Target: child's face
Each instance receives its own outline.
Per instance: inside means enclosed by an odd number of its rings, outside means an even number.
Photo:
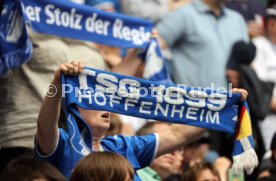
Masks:
[[[105,131],[109,129],[110,125],[110,117],[111,113],[104,111],[89,110],[83,109],[79,107],[78,108],[80,114],[89,126],[93,129],[95,129]]]

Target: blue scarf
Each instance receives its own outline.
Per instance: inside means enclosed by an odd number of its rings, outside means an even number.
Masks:
[[[28,61],[31,57],[32,53],[32,44],[28,38],[24,22],[22,16],[23,14],[19,4],[14,1],[6,0],[3,3],[3,9],[1,13],[0,22],[0,52],[1,56],[0,65],[0,76],[6,75],[9,69],[17,68]]]
[[[165,64],[165,60],[164,56],[163,56],[157,40],[156,38],[151,38],[148,47],[145,52],[141,54],[140,57],[143,60],[145,60],[145,66],[143,76],[143,78],[153,81],[157,81],[161,83],[172,83],[171,77],[167,71]]]
[[[26,20],[30,24],[32,29],[37,32],[52,35],[76,39],[86,41],[90,41],[110,46],[115,46],[123,48],[146,48],[150,37],[153,24],[149,21],[120,14],[105,12],[89,6],[74,3],[69,1],[61,0],[45,0],[41,1],[35,0],[21,0]]]
[[[32,47],[30,42],[26,33],[25,23],[29,25],[32,30],[40,33],[86,41],[90,41],[110,46],[114,46],[124,48],[140,48],[145,50],[149,45],[150,41],[150,37],[153,26],[152,22],[116,13],[108,13],[91,7],[62,0],[45,0],[41,1],[33,0],[26,0],[10,1],[6,0],[4,3],[4,9],[2,14],[1,21],[1,52],[4,58],[1,58],[0,67],[0,76],[9,69],[18,67],[30,58]],[[21,35],[17,38],[19,29],[23,30]],[[12,43],[8,40],[12,38]],[[22,16],[24,16],[24,21],[23,23]],[[8,16],[13,18],[8,19]]]
[[[164,59],[157,40],[154,38],[149,39],[152,30],[153,24],[148,21],[115,13],[109,13],[102,11],[83,5],[76,4],[69,1],[59,1],[45,0],[41,1],[33,0],[21,0],[25,15],[25,18],[29,23],[34,31],[47,34],[65,37],[94,42],[111,46],[115,46],[125,48],[140,48],[144,49],[142,58],[146,63],[144,75],[145,78],[154,81],[164,82],[170,83],[171,81],[170,77],[166,70]],[[66,21],[66,17],[68,17],[68,21]]]
[[[256,166],[257,160],[255,155],[250,121],[248,110],[245,103],[238,108],[239,95],[234,95],[230,97],[226,93],[207,91],[202,91],[198,89],[180,87],[170,84],[161,84],[131,77],[124,76],[91,69],[86,69],[84,74],[80,75],[80,80],[75,77],[65,77],[63,81],[64,85],[70,85],[78,88],[77,97],[70,93],[66,94],[66,103],[69,131],[69,135],[78,135],[77,125],[75,119],[78,117],[81,121],[81,117],[76,108],[76,104],[86,109],[105,110],[112,112],[150,119],[154,119],[167,122],[191,125],[224,132],[231,134],[236,134],[236,139],[233,153],[234,163],[234,167],[238,169],[246,169],[249,173]],[[91,41],[102,44],[127,48],[139,48],[146,49],[149,45],[149,38],[153,24],[147,21],[118,14],[106,13],[90,7],[61,0],[45,0],[41,1],[33,0],[21,0],[25,21],[29,23],[32,29],[38,32],[53,35],[87,41]],[[1,44],[1,53],[17,51],[26,53],[26,49],[20,50],[20,42],[24,45],[28,45],[28,38],[23,36],[25,31],[23,26],[22,42],[17,39],[16,46],[10,46],[5,37]],[[73,140],[73,145],[77,148],[80,144],[79,136],[75,136]],[[129,89],[137,91],[137,87],[142,87],[140,93],[134,92],[129,92]],[[95,90],[95,88],[99,89],[93,97],[89,90]],[[112,88],[118,88],[119,85],[120,91],[116,94]],[[153,48],[157,56],[160,56],[157,48]],[[10,7],[19,2],[11,1]],[[84,123],[84,128],[89,130],[89,127]],[[9,31],[3,31],[7,33],[3,36],[7,37]],[[149,92],[146,97],[139,94],[145,95],[145,92]],[[164,72],[162,67],[158,72]],[[177,92],[181,97],[175,97]],[[1,19],[1,24],[6,21]],[[24,62],[25,58],[18,62]],[[9,6],[9,1],[5,2]],[[130,83],[134,84],[130,88]],[[237,113],[242,111],[242,115]],[[103,89],[108,87],[112,89]]]
[[[76,108],[77,105],[84,109],[103,110],[111,112],[143,118],[157,120],[172,123],[184,124],[228,133],[236,136],[233,154],[234,163],[233,167],[239,170],[244,169],[251,173],[253,169],[258,163],[254,148],[250,120],[245,102],[240,104],[240,94],[229,94],[225,92],[220,92],[213,90],[208,90],[204,91],[198,88],[178,87],[173,84],[162,84],[155,82],[117,74],[94,69],[86,68],[80,76],[63,76],[62,81],[63,95],[65,98],[65,103],[66,111],[72,121],[75,117],[81,120],[86,129],[90,130],[81,117]],[[78,144],[80,137],[74,136]],[[71,128],[71,130],[76,130],[76,128]],[[69,135],[74,133],[69,131]]]

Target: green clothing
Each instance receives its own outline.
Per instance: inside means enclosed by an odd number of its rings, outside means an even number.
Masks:
[[[141,180],[144,181],[161,181],[161,177],[152,169],[149,167],[145,167],[145,168],[138,170],[137,173]]]

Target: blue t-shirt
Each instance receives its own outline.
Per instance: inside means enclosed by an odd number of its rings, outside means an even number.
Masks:
[[[155,158],[158,146],[158,134],[150,134],[143,136],[124,136],[120,135],[114,136],[110,136],[102,139],[101,142],[100,151],[108,151],[116,153],[121,155],[125,157],[129,162],[132,166],[135,171],[135,176],[134,180],[140,180],[136,172],[136,171],[149,165],[150,165],[151,161]],[[72,155],[79,155],[80,159],[90,153],[91,153],[91,149],[87,148],[85,144],[81,153],[73,148],[74,146],[70,141],[68,133],[64,129],[59,129],[59,141],[54,151],[51,153],[45,156],[39,153],[38,144],[35,145],[35,156],[37,159],[41,159],[51,163],[53,165],[58,168],[60,172],[64,174],[68,179],[71,174],[73,169],[77,163],[77,161],[74,161]]]
[[[194,87],[212,87],[216,88],[227,87],[227,80],[225,74],[225,69],[234,43],[241,40],[248,41],[248,35],[246,23],[242,17],[238,13],[223,6],[221,6],[221,14],[218,18],[214,15],[206,3],[202,0],[193,0],[192,3],[182,7],[164,17],[157,25],[156,28],[160,35],[165,41],[170,48],[173,56],[173,60],[171,63],[171,70],[174,81],[178,84],[183,84]]]

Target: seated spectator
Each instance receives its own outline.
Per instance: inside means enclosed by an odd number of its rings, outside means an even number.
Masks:
[[[48,163],[40,160],[36,160],[32,158],[25,157],[21,157],[14,160],[10,162],[6,168],[4,169],[2,174],[0,178],[1,181],[19,181],[17,180],[24,181],[66,181],[66,179],[58,170]]]
[[[181,150],[178,150],[173,152],[165,154],[153,160],[149,167],[144,168],[138,171],[138,173],[139,177],[143,180],[153,180],[151,181],[163,180],[165,179],[172,174],[181,169],[181,163],[182,159],[183,159]],[[140,136],[145,135],[156,132],[161,132],[166,129],[170,127],[170,125],[166,123],[156,122],[148,122],[141,128],[137,131],[136,135]]]
[[[109,152],[98,152],[91,154],[81,159],[75,168],[71,176],[70,181],[132,181],[134,178],[134,173],[133,169],[127,160],[123,157],[115,153]]]
[[[190,168],[189,169],[188,171],[183,174],[182,181],[220,181],[220,178],[217,170],[209,163],[198,163],[196,164]]]

